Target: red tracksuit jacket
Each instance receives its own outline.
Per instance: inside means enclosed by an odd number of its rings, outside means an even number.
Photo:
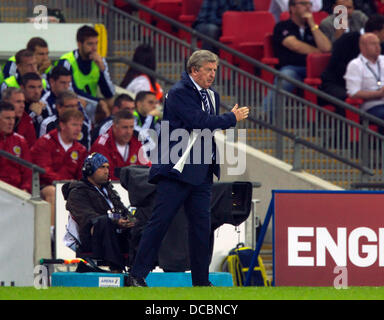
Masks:
[[[37,140],[31,149],[32,161],[46,170],[45,174],[40,176],[40,181],[42,186],[51,185],[53,181],[64,180],[69,180],[80,179],[82,175],[81,171],[84,160],[88,154],[86,148],[77,141],[74,141],[72,147],[66,151],[64,149],[60,143],[58,137],[58,130],[54,129],[38,139]]]
[[[27,141],[29,147],[31,148],[36,141],[37,140],[36,133],[32,118],[24,111],[24,112],[21,118],[17,124],[15,128],[15,132],[16,132],[23,136]]]
[[[110,172],[110,178],[113,180],[118,180],[120,179],[114,175],[114,169],[124,167],[131,165],[151,165],[149,164],[140,162],[139,156],[139,151],[142,145],[140,141],[133,135],[129,143],[129,154],[126,162],[119,152],[117,148],[112,128],[111,128],[104,134],[100,135],[94,143],[91,148],[91,152],[97,152],[103,154],[109,160]]]
[[[0,180],[10,184],[18,188],[26,191],[31,192],[32,176],[32,172],[30,169],[16,163],[4,157],[0,156]],[[17,133],[13,132],[13,133],[9,135],[5,135],[2,133],[0,133],[0,149],[12,154],[25,160],[31,162],[31,158],[30,151],[27,141],[24,137]]]

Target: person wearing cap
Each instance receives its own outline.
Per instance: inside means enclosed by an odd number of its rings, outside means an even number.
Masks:
[[[80,245],[78,252],[91,252],[94,258],[100,258],[108,262],[112,272],[119,272],[123,271],[128,263],[124,258],[122,253],[127,251],[129,247],[130,232],[129,228],[134,226],[132,219],[127,218],[128,210],[121,201],[120,197],[114,189],[109,177],[109,161],[105,156],[99,153],[93,153],[85,159],[82,168],[82,178],[78,181],[67,183],[63,185],[62,189],[64,197],[66,201],[66,208],[70,213],[72,217],[78,225]]]

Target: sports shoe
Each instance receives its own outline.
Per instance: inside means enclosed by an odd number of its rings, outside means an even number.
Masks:
[[[137,287],[148,287],[147,283],[146,283],[144,278],[138,278],[134,277],[131,275],[129,275],[128,278],[127,282],[128,286]]]

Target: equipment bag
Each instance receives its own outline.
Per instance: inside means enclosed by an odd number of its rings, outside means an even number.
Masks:
[[[234,286],[243,286],[245,282],[254,251],[251,247],[245,247],[244,243],[239,243],[236,247],[231,250],[228,255],[223,261],[221,268],[222,271],[232,273],[233,282]],[[270,281],[267,276],[264,265],[262,259],[259,254],[257,263],[252,273],[250,284],[250,286],[270,286]]]

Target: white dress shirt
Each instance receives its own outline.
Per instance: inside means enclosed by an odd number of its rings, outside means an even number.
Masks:
[[[347,67],[344,77],[346,84],[347,94],[351,96],[355,95],[359,91],[375,91],[381,88],[384,84],[384,55],[380,55],[377,60],[376,63],[372,63],[361,54],[356,58],[351,60]],[[377,105],[384,104],[384,98],[380,99],[368,100],[362,104],[361,109],[366,111]]]

